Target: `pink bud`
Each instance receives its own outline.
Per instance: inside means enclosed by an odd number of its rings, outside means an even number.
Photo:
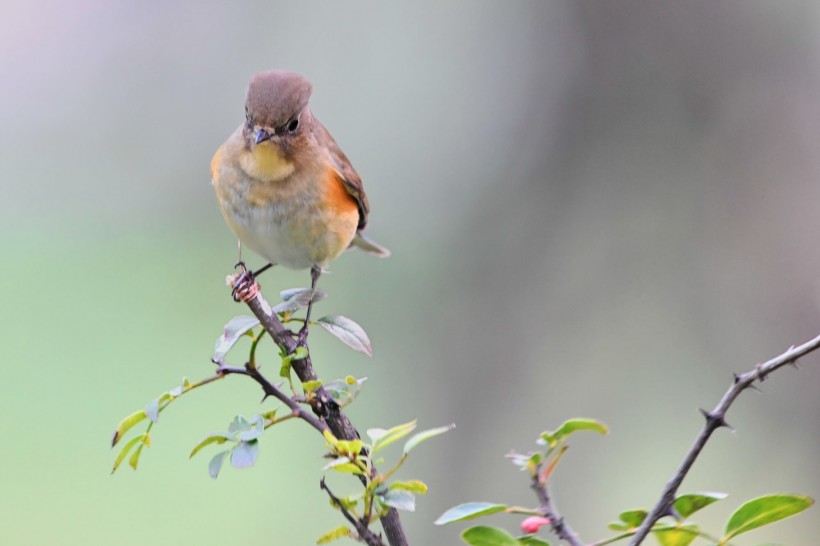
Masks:
[[[540,516],[531,516],[521,521],[521,528],[525,533],[532,534],[537,533],[542,526],[551,524],[549,518],[544,517]]]

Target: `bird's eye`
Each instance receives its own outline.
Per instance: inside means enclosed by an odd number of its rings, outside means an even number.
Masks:
[[[286,127],[287,131],[291,133],[295,132],[298,128],[299,124],[299,122],[298,118],[295,118],[288,123]]]

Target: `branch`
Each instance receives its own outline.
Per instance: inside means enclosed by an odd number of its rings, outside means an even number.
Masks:
[[[314,390],[309,402],[314,414],[328,427],[335,437],[344,440],[354,440],[360,438],[359,434],[338,405],[322,386]],[[292,337],[292,332],[283,325],[266,300],[265,301],[260,292],[255,298],[247,302],[248,307],[259,320],[261,324],[277,345],[284,347],[288,354],[292,354],[296,349],[299,343]],[[386,514],[379,518],[390,546],[409,546],[396,508],[390,508]],[[303,359],[293,360],[291,364],[293,370],[302,382],[310,381],[318,379],[313,367],[310,355]],[[261,376],[257,370],[257,375]]]
[[[667,483],[658,502],[643,522],[630,542],[630,546],[638,546],[646,538],[652,527],[660,518],[672,514],[675,497],[680,485],[714,431],[722,427],[730,427],[726,421],[725,416],[729,408],[742,391],[748,388],[755,388],[754,383],[763,381],[773,371],[790,364],[794,365],[798,359],[820,347],[820,336],[799,346],[791,348],[784,353],[768,361],[741,375],[735,375],[733,383],[715,408],[710,412],[702,410],[706,422],[676,473]]]
[[[572,546],[584,546],[583,542],[570,526],[566,523],[553,504],[548,491],[547,485],[541,482],[539,478],[540,472],[536,472],[532,480],[531,487],[535,493],[540,503],[540,510],[550,521],[551,527],[558,537],[567,542]]]
[[[247,367],[243,368],[220,365],[218,369],[218,374],[223,375],[236,374],[249,376],[257,382],[262,388],[266,396],[272,396],[281,401],[291,409],[293,415],[305,421],[320,433],[328,430],[328,426],[313,415],[304,410],[292,399],[265,378],[259,371],[254,368]]]
[[[320,488],[326,492],[333,503],[341,511],[343,515],[354,527],[362,540],[369,546],[385,546],[380,537],[371,531],[365,522],[354,518],[339,500],[331,491],[323,478],[320,482]]]

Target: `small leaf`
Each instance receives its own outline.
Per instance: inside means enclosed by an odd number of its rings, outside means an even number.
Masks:
[[[339,453],[347,455],[352,457],[360,453],[362,448],[363,444],[362,440],[357,439],[355,440],[339,440],[336,444],[335,448]]]
[[[524,546],[550,546],[550,543],[537,537],[533,535],[525,535],[527,536],[518,537],[518,543]]]
[[[699,531],[697,525],[687,525],[678,527],[664,529],[654,530],[653,533],[661,546],[687,546],[693,542],[699,535]]]
[[[372,455],[376,453],[385,447],[411,433],[417,426],[416,420],[390,428],[382,434],[378,439],[374,440],[371,452]],[[380,429],[370,429],[371,433],[373,430],[378,436]]]
[[[207,436],[196,445],[190,453],[189,458],[191,458],[196,455],[199,451],[208,445],[215,443],[219,445],[231,440],[231,437],[224,433],[216,433]]]
[[[131,450],[139,443],[143,441],[145,436],[147,436],[147,433],[144,433],[133,438],[124,445],[119,453],[116,458],[112,470],[112,474],[114,473]]]
[[[699,510],[719,500],[726,498],[728,494],[717,492],[701,492],[682,495],[675,499],[674,506],[675,509],[682,518],[687,518]]]
[[[148,440],[147,433],[142,440],[142,442],[134,451],[129,459],[129,466],[131,466],[133,470],[137,470],[138,463],[143,447],[149,445]]]
[[[317,323],[348,346],[355,350],[372,357],[372,345],[364,329],[351,319],[340,315],[335,316],[326,316],[318,319]]]
[[[732,515],[726,526],[725,534],[720,543],[726,543],[733,537],[751,530],[777,521],[796,514],[806,509],[814,503],[813,499],[805,496],[784,494],[774,494],[751,500],[739,507]]]
[[[419,433],[413,436],[405,443],[403,451],[407,454],[420,443],[434,437],[445,433],[455,428],[455,424],[453,422],[452,424],[445,426],[427,430]]]
[[[179,386],[172,388],[169,392],[170,396],[171,396],[175,398],[179,396],[183,392],[184,388],[181,384]]]
[[[396,482],[392,483],[389,487],[390,490],[402,490],[407,491],[413,493],[422,494],[426,494],[428,490],[427,485],[423,482],[416,480],[406,481]]]
[[[249,429],[251,426],[250,422],[242,415],[237,415],[233,420],[229,426],[229,432],[232,433],[241,432]]]
[[[350,537],[352,534],[351,530],[346,526],[341,526],[323,535],[317,539],[316,544],[326,544],[335,540],[345,537]]]
[[[482,526],[476,526],[465,530],[460,536],[464,542],[473,546],[519,546],[520,542],[514,537],[505,531],[496,527]]]
[[[318,380],[311,380],[302,382],[302,387],[305,393],[309,393],[314,391],[322,386],[322,381],[317,379]]]
[[[255,415],[250,421],[247,429],[240,431],[237,436],[238,440],[247,442],[248,441],[254,440],[260,437],[264,431],[264,421],[262,415]]]
[[[508,505],[484,502],[470,502],[461,504],[449,509],[438,518],[434,523],[437,525],[442,525],[458,521],[472,519],[501,512],[507,509]]]
[[[558,443],[571,434],[576,432],[585,430],[597,432],[604,435],[608,433],[608,428],[602,423],[596,420],[583,418],[576,418],[565,421],[556,431],[552,432],[546,431],[541,436],[538,443],[547,445],[553,447]]]
[[[324,470],[333,470],[345,474],[364,475],[365,471],[361,467],[356,464],[351,462],[347,457],[340,457],[325,465]]]
[[[139,410],[125,418],[119,423],[115,431],[112,441],[112,448],[120,441],[127,431],[147,417],[147,416],[144,410]]]
[[[366,377],[358,379],[349,376],[342,380],[333,380],[324,385],[326,392],[341,406],[345,406],[354,400],[361,390],[362,385],[367,379]]]
[[[225,325],[223,334],[216,341],[214,353],[211,359],[215,362],[221,362],[225,356],[238,341],[238,340],[250,330],[259,324],[257,317],[241,315],[233,318]]]
[[[394,508],[407,511],[415,511],[415,496],[411,493],[407,491],[397,490],[390,490],[380,497],[383,503]]]
[[[159,411],[159,407],[160,399],[154,399],[145,406],[144,412],[151,421],[155,423],[158,421]]]
[[[276,313],[294,312],[304,307],[307,307],[311,300],[315,303],[324,299],[327,297],[327,293],[321,289],[317,289],[313,292],[308,288],[293,288],[281,291],[280,295],[283,301],[271,310]]]
[[[230,449],[219,453],[214,456],[209,463],[208,467],[208,471],[211,478],[216,479],[220,471],[223,464],[225,457],[230,453]]]
[[[636,528],[640,526],[649,513],[645,510],[638,509],[640,510],[632,510],[623,512],[619,515],[619,519],[626,524],[628,529]]]
[[[509,452],[504,456],[509,460],[516,466],[522,467],[522,470],[526,468],[533,454],[531,453],[527,454],[523,454],[515,452]]]
[[[254,465],[259,452],[259,445],[258,440],[251,440],[241,442],[231,450],[231,464],[236,468],[246,468]]]

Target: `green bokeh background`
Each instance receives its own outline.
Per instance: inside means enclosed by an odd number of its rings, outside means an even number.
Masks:
[[[539,432],[573,416],[597,417],[611,425],[610,437],[578,437],[553,482],[558,506],[587,541],[600,539],[619,510],[652,504],[702,423],[696,408],[713,406],[737,373],[820,331],[820,183],[820,6],[809,2],[545,2],[531,1],[375,2],[48,2],[6,0],[0,8],[0,185],[0,295],[3,378],[0,382],[0,545],[312,544],[316,536],[341,523],[317,487],[323,442],[309,429],[289,422],[264,436],[258,465],[249,471],[226,468],[215,482],[206,475],[207,455],[188,461],[189,449],[206,433],[225,427],[234,415],[260,412],[258,388],[236,376],[186,397],[164,413],[137,473],[125,468],[112,477],[108,440],[117,421],[187,376],[194,380],[212,373],[209,355],[225,321],[243,310],[229,299],[223,280],[235,260],[235,244],[217,209],[207,170],[212,153],[242,119],[246,80],[256,71],[277,67],[301,72],[314,82],[313,112],[329,127],[363,177],[372,206],[370,234],[395,252],[389,261],[351,252],[338,259],[320,283],[331,296],[316,311],[349,315],[369,330],[376,356],[367,360],[317,330],[310,339],[321,377],[369,376],[366,390],[349,412],[360,429],[418,419],[424,428],[456,421],[458,429],[416,450],[401,476],[426,480],[431,492],[404,521],[413,545],[458,544],[459,525],[438,529],[431,522],[448,507],[469,499],[534,504],[524,477],[502,458],[511,447],[526,451]],[[745,394],[728,415],[737,432],[717,433],[682,489],[728,491],[731,497],[704,512],[701,521],[718,533],[733,507],[752,497],[779,491],[820,495],[820,356],[810,356],[801,371],[783,370],[763,385],[763,395]],[[737,540],[736,544],[816,545],[820,518],[815,507],[808,513]],[[277,269],[261,278],[265,294],[307,283],[308,273]],[[517,518],[497,516],[495,522],[515,529]],[[337,493],[353,491],[353,482],[338,480]]]

